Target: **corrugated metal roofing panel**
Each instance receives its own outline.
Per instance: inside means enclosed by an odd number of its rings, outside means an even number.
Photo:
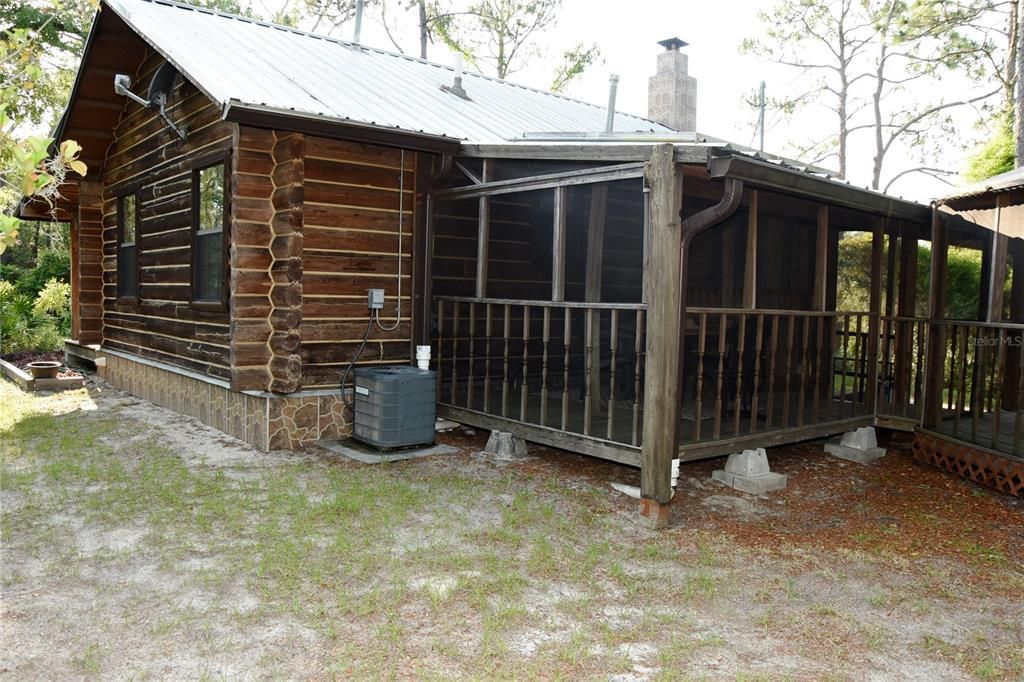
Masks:
[[[470,99],[464,100],[440,89],[453,81],[453,68],[390,52],[162,0],[104,0],[106,4],[221,106],[232,104],[255,105],[433,135],[440,135],[471,142],[510,141],[536,131],[571,133],[604,130],[606,108],[466,71],[462,83]],[[671,133],[671,129],[640,117],[616,112],[615,131]]]
[[[962,188],[956,192],[941,199],[940,203],[973,197],[991,193],[1004,192],[1024,187],[1024,167],[1011,170]]]

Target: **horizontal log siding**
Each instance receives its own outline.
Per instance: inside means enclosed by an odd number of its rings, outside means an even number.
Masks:
[[[394,323],[397,290],[399,194],[402,153],[397,149],[310,137],[306,141],[303,241],[302,245],[303,287],[301,323],[303,388],[337,388],[346,365],[357,349],[369,320],[366,299],[368,288],[384,288],[386,300],[381,319],[388,326]],[[407,363],[410,356],[413,230],[414,226],[416,154],[405,152],[402,254],[402,319],[396,331],[385,332],[375,325],[359,364]]]
[[[237,126],[221,121],[217,107],[192,85],[180,78],[170,99],[168,111],[174,123],[187,128],[188,138],[181,142],[157,114],[127,100],[104,163],[102,174],[103,192],[102,213],[103,343],[111,348],[222,378],[230,377],[228,314],[224,311],[200,311],[191,306],[190,270],[191,218],[191,168],[198,158],[231,148]],[[138,301],[117,299],[117,197],[128,191],[137,191],[140,222],[138,237],[140,272]],[[151,52],[137,69],[133,79],[135,83],[148,83],[154,71],[164,62],[160,56]]]

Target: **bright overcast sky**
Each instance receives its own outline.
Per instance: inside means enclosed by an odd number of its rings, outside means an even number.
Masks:
[[[755,0],[726,0],[714,2],[687,0],[634,0],[630,2],[588,0],[565,0],[557,29],[544,37],[548,52],[509,78],[514,81],[542,88],[548,87],[560,51],[580,41],[599,44],[604,60],[571,86],[566,94],[603,105],[607,100],[609,74],[619,74],[617,109],[647,115],[647,78],[654,73],[656,56],[662,49],[656,41],[676,35],[689,43],[689,73],[698,79],[697,125],[700,133],[755,147],[754,131],[757,113],[743,101],[765,79],[770,94],[782,95],[792,84],[797,72],[740,54],[739,47],[744,38],[756,36],[760,27],[757,12],[771,4]],[[796,120],[769,114],[765,151],[793,155],[793,142],[802,141],[809,130],[822,138],[833,127],[834,114],[819,106]],[[862,131],[851,137],[849,179],[857,185],[869,185],[872,148],[871,131]],[[922,200],[949,192],[949,186],[926,176],[910,174],[893,186],[891,193]],[[394,49],[380,25],[379,14],[373,10],[364,21],[363,43],[386,49]],[[407,52],[417,53],[414,14],[393,18],[397,26],[396,36]],[[917,164],[904,156],[889,159],[882,186],[894,172]],[[974,112],[963,112],[963,141],[972,143],[981,133],[972,127]],[[958,172],[963,169],[965,153],[960,149],[950,149],[947,167]],[[444,63],[453,63],[445,47],[432,46],[429,58]],[[340,38],[351,39],[351,26],[335,33]],[[835,168],[834,159],[821,165]]]

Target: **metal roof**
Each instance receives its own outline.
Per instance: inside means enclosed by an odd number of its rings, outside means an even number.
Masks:
[[[938,200],[938,203],[942,203],[979,196],[990,193],[1004,192],[1024,187],[1024,167],[1005,172],[959,189],[954,193]]]
[[[462,83],[469,97],[467,101],[440,88],[451,84],[455,73],[451,67],[285,27],[162,0],[103,0],[106,5],[225,111],[228,118],[232,109],[248,109],[324,119],[480,143],[511,141],[531,131],[574,133],[604,130],[607,108],[466,71]],[[671,133],[672,129],[641,117],[616,112],[615,131]]]

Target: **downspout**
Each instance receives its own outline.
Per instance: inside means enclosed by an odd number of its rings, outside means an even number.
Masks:
[[[681,392],[684,379],[684,368],[687,295],[688,265],[690,248],[693,238],[730,218],[738,209],[742,201],[744,185],[741,180],[726,177],[722,196],[718,203],[699,212],[683,220],[681,224],[680,271],[679,321],[680,357],[677,381]],[[678,429],[676,429],[676,438],[675,451],[679,450]]]

